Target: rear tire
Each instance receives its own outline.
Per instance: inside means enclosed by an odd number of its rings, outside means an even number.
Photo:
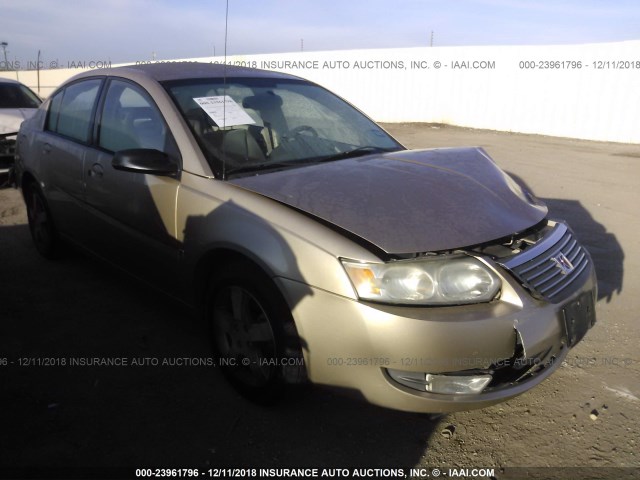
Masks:
[[[30,182],[24,190],[24,194],[30,231],[34,244],[38,252],[44,257],[48,259],[53,259],[58,257],[60,252],[60,243],[58,234],[44,196],[39,187],[35,182]]]
[[[224,267],[224,271],[213,275],[208,286],[205,307],[206,318],[209,324],[212,346],[222,372],[233,387],[247,399],[260,404],[273,404],[280,398],[286,389],[287,383],[299,383],[305,376],[300,343],[289,308],[276,286],[262,270],[248,262],[235,262]]]

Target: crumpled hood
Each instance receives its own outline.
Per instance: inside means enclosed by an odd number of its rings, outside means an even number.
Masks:
[[[446,148],[447,149],[411,150],[372,155],[229,180],[231,183],[286,204],[330,222],[368,241],[388,253],[396,254],[448,250],[487,242],[524,230],[541,221],[547,215],[547,208],[517,184],[495,164],[482,148]]]
[[[6,109],[0,109],[0,134],[14,132],[18,132],[21,124],[24,120],[29,118],[36,113],[37,109],[33,108],[24,108]]]

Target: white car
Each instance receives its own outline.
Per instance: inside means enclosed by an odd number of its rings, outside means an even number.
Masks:
[[[42,102],[40,98],[31,90],[23,84],[15,80],[0,78],[0,175],[7,174],[12,167],[14,162],[16,135],[23,120],[32,117]]]

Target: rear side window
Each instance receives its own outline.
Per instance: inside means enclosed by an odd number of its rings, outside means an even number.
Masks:
[[[62,100],[63,94],[63,90],[51,98],[49,108],[49,112],[47,117],[47,121],[45,129],[52,131],[57,131],[57,127],[59,115],[60,107]]]
[[[47,121],[46,129],[79,141],[84,143],[88,142],[90,133],[91,119],[99,89],[102,79],[93,79],[75,83],[67,87],[52,98]]]

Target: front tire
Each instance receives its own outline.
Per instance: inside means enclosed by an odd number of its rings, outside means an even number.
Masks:
[[[290,310],[276,286],[262,270],[248,262],[234,262],[212,277],[207,292],[205,314],[209,323],[212,345],[222,372],[235,389],[251,401],[261,404],[272,404],[281,397],[288,383],[299,383],[304,377],[304,368],[300,344]]]

